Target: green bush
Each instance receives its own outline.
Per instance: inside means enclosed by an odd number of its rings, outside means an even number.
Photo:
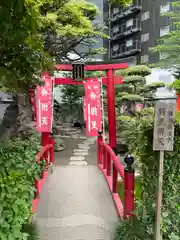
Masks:
[[[122,233],[126,234],[126,239],[131,240],[138,240],[153,239],[154,235],[155,216],[156,204],[156,191],[158,171],[159,161],[159,153],[153,151],[152,142],[153,144],[153,113],[151,108],[150,111],[144,110],[140,119],[136,121],[136,125],[132,126],[132,130],[128,137],[129,148],[134,156],[136,161],[138,164],[141,171],[141,176],[139,185],[140,187],[140,197],[136,201],[136,217],[133,224],[129,222],[121,223],[117,228],[115,240],[120,239],[124,239]],[[175,136],[174,151],[165,153],[164,174],[163,188],[162,225],[163,240],[180,240],[180,232],[179,228],[180,224],[180,197],[179,193],[180,185],[180,134],[179,115],[176,120],[175,131]],[[137,226],[141,226],[138,231]],[[130,229],[126,231],[122,229]]]
[[[34,179],[40,178],[42,166],[34,161],[36,153],[39,151],[40,147],[38,137],[33,136],[26,138],[17,138],[13,140],[6,146],[1,146],[0,151],[0,217],[0,240],[28,240],[28,234],[22,231],[23,225],[27,223],[32,213],[31,210],[32,206],[31,205],[34,195],[35,188],[34,187]]]
[[[40,235],[39,230],[36,224],[37,223],[27,223],[29,224],[25,224],[23,227],[22,232],[28,233],[29,235],[27,240],[40,240]]]

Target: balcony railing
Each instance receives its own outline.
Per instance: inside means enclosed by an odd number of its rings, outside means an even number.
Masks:
[[[112,58],[124,57],[130,55],[131,55],[141,52],[141,42],[136,40],[137,41],[133,41],[133,44],[131,46],[127,46],[126,44],[119,45],[119,47],[116,51],[112,50]]]
[[[141,21],[138,19],[133,19],[133,24],[129,26],[125,23],[125,24],[119,26],[119,30],[115,32],[113,30],[111,37],[112,40],[119,38],[135,33],[139,31],[141,31]]]
[[[124,18],[124,17],[133,13],[135,13],[139,11],[141,11],[142,7],[142,0],[135,0],[134,3],[128,6],[124,7],[119,7],[119,10],[115,12],[112,12],[111,17],[111,21],[116,21],[118,19]]]

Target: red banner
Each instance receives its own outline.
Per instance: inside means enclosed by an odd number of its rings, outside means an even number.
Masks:
[[[136,111],[141,111],[143,108],[143,104],[139,104],[141,103],[135,105]]]
[[[89,136],[98,136],[98,131],[102,130],[102,122],[101,103],[100,89],[101,90],[100,82],[98,80],[96,81],[89,81],[85,82],[85,92],[86,110],[86,135]]]
[[[53,112],[53,91],[52,93],[53,87],[53,78],[47,75],[43,75],[45,76],[42,76],[42,81],[45,83],[44,86],[37,86],[36,91],[36,121],[37,125],[36,127],[38,132],[51,132],[52,130]]]

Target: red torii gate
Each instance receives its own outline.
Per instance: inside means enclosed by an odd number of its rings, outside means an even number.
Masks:
[[[114,84],[123,84],[123,78],[114,76],[113,74],[114,70],[128,68],[128,64],[124,63],[118,63],[104,64],[101,63],[91,64],[90,63],[85,66],[85,71],[106,71],[106,76],[103,80],[103,83],[107,85],[107,94],[108,114],[109,136],[109,145],[105,143],[102,139],[102,135],[99,133],[97,144],[97,148],[98,152],[97,159],[98,166],[103,173],[105,177],[116,206],[118,214],[122,219],[134,216],[134,170],[131,165],[134,161],[130,155],[126,156],[125,163],[126,161],[127,166],[125,169],[115,154],[117,149],[116,134],[116,125],[115,102],[115,91]],[[49,132],[42,132],[42,145],[43,146],[41,153],[36,157],[39,159],[43,156],[47,161],[48,165],[48,155],[50,152],[50,162],[54,164],[54,142],[53,138],[49,136]],[[70,78],[55,78],[55,85],[64,84],[70,84],[74,85],[79,84],[83,84],[83,82],[78,81],[74,81]],[[118,172],[124,182],[124,200],[123,202],[118,193]],[[57,70],[68,71],[72,70],[72,64],[60,64],[55,66]],[[33,202],[33,208],[35,212],[38,201],[37,195]],[[38,194],[41,190],[38,182],[35,182],[35,187]],[[44,172],[42,175],[44,177],[47,175]]]
[[[107,84],[107,95],[108,115],[109,136],[109,144],[112,149],[116,151],[117,150],[116,129],[116,123],[115,102],[115,89],[114,85],[117,84],[122,84],[123,82],[123,78],[121,77],[114,76],[114,70],[129,68],[127,63],[107,63],[103,64],[102,61],[100,62],[96,62],[88,63],[84,66],[84,70],[87,71],[106,71],[106,77],[103,78],[103,84]],[[75,81],[71,78],[55,78],[55,85],[63,84],[74,85],[83,84],[82,81]],[[66,71],[72,71],[72,64],[57,64],[56,67],[57,70]]]

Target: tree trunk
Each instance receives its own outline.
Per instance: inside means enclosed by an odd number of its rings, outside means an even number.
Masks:
[[[3,141],[7,141],[13,137],[22,134],[34,133],[35,131],[35,122],[32,121],[32,110],[30,104],[28,95],[24,95],[18,96],[16,95],[13,100],[15,101],[12,103],[6,108],[4,116],[0,126],[0,140]]]
[[[36,127],[36,123],[37,122],[33,121],[32,107],[30,103],[29,96],[30,95],[20,95],[22,96],[18,96],[18,110],[19,114],[18,118],[19,126],[17,130],[18,135],[19,133],[23,134],[34,133],[36,132],[35,125]]]
[[[15,97],[13,98],[14,102],[9,105],[6,109],[4,114],[3,119],[0,126],[0,140],[2,141],[6,141],[11,138],[11,137],[16,131],[18,127],[17,125],[18,111],[18,105],[17,98]]]

